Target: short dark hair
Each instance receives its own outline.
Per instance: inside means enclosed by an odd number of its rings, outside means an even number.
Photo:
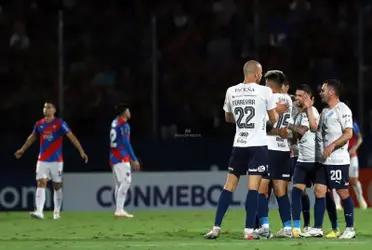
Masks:
[[[336,79],[328,79],[323,82],[323,83],[328,84],[326,85],[334,89],[336,95],[339,96],[341,95],[342,89],[342,85],[340,81]]]
[[[265,80],[270,80],[275,81],[278,85],[282,86],[287,80],[287,78],[285,74],[282,71],[278,70],[270,70],[266,72],[264,76]]]
[[[48,103],[53,105],[56,110],[57,108],[56,101],[54,99],[48,98],[46,99],[45,99],[44,103]]]
[[[119,115],[123,113],[128,109],[129,109],[129,105],[126,103],[120,103],[116,105],[115,105],[114,109],[116,114]]]
[[[301,85],[297,86],[296,90],[301,90],[305,92],[310,95],[311,98],[313,96],[313,92],[311,87],[307,84],[299,84]]]

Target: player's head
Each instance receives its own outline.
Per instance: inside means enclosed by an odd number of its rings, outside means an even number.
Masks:
[[[326,103],[330,102],[328,101],[335,98],[339,98],[342,88],[341,82],[339,80],[333,79],[330,79],[323,81],[323,85],[322,83],[320,94],[322,102]]]
[[[260,63],[254,60],[250,60],[245,63],[243,68],[244,76],[246,82],[254,82],[258,84],[260,83],[262,76],[262,67]]]
[[[117,115],[125,117],[126,119],[130,119],[131,117],[131,113],[129,107],[129,105],[125,103],[119,103],[119,104],[115,106],[115,111]]]
[[[282,88],[285,81],[287,81],[287,79],[285,75],[282,71],[278,70],[269,70],[271,71],[267,71],[264,76],[265,80],[265,84],[272,89],[274,93],[278,93],[282,92]]]
[[[43,113],[45,117],[54,117],[54,116],[56,112],[56,106],[54,101],[50,100],[46,100],[44,103],[43,109]]]
[[[283,82],[282,89],[282,93],[288,93],[290,88],[290,85],[288,80],[287,79]]]
[[[306,84],[300,84],[296,89],[295,99],[298,106],[301,108],[303,107],[305,98],[305,95],[307,95],[311,98],[313,98],[313,94],[312,90],[310,86]]]

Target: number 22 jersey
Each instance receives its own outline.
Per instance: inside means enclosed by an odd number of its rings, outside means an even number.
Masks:
[[[273,95],[271,89],[265,86],[259,85],[255,83],[240,83],[227,89],[223,110],[227,112],[233,113],[235,119],[236,129],[233,146],[236,147],[246,147],[265,146],[267,145],[266,124],[266,117],[267,111],[276,108],[276,103],[272,97]]]

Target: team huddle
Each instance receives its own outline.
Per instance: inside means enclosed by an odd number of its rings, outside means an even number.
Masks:
[[[236,131],[225,184],[219,199],[213,228],[204,237],[208,239],[216,239],[220,234],[222,221],[232,199],[232,194],[236,188],[241,175],[247,175],[248,183],[248,191],[246,199],[246,220],[244,232],[244,238],[248,240],[276,237],[296,238],[303,237],[323,237],[323,219],[326,208],[332,225],[332,230],[324,236],[330,238],[350,239],[355,237],[354,222],[354,206],[349,191],[349,175],[350,157],[347,143],[353,137],[353,125],[352,112],[346,104],[340,101],[341,82],[333,79],[323,81],[320,93],[321,101],[327,106],[319,113],[314,106],[314,95],[309,85],[304,84],[297,86],[293,102],[288,94],[288,82],[284,72],[277,70],[268,71],[264,76],[266,86],[260,85],[262,74],[262,66],[256,61],[249,61],[243,66],[244,82],[228,88],[224,105],[226,123],[236,123]],[[268,213],[268,200],[273,189],[277,200],[282,227],[277,233],[271,234]],[[338,227],[336,208],[332,195],[332,189],[340,196],[345,218],[346,227],[342,234]],[[304,189],[312,186],[315,195],[314,216],[314,226],[309,228],[309,200]],[[288,184],[292,180],[291,202],[288,195]],[[304,224],[302,229],[300,217],[304,212]]]

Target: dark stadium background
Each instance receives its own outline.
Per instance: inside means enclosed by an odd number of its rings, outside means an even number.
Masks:
[[[0,0],[0,107],[1,113],[0,134],[1,170],[7,172],[30,173],[34,171],[38,148],[36,144],[17,162],[12,155],[31,132],[34,122],[42,117],[43,99],[52,97],[59,103],[59,59],[63,59],[63,116],[80,140],[90,158],[89,164],[84,166],[72,144],[64,141],[65,171],[109,171],[108,160],[108,133],[113,114],[113,105],[123,100],[130,103],[133,117],[131,121],[133,146],[144,165],[144,171],[171,170],[206,170],[212,168],[225,169],[231,147],[234,127],[224,123],[222,106],[226,89],[242,80],[242,65],[248,59],[255,59],[261,62],[265,70],[280,69],[286,73],[292,86],[302,83],[309,83],[315,91],[324,79],[338,78],[346,85],[343,100],[348,101],[361,125],[365,140],[360,151],[360,163],[361,167],[372,166],[372,155],[370,151],[372,131],[371,93],[372,35],[372,1],[278,0],[210,0],[196,1],[107,0],[103,1],[53,0]],[[63,53],[59,55],[59,14],[63,10]]]

